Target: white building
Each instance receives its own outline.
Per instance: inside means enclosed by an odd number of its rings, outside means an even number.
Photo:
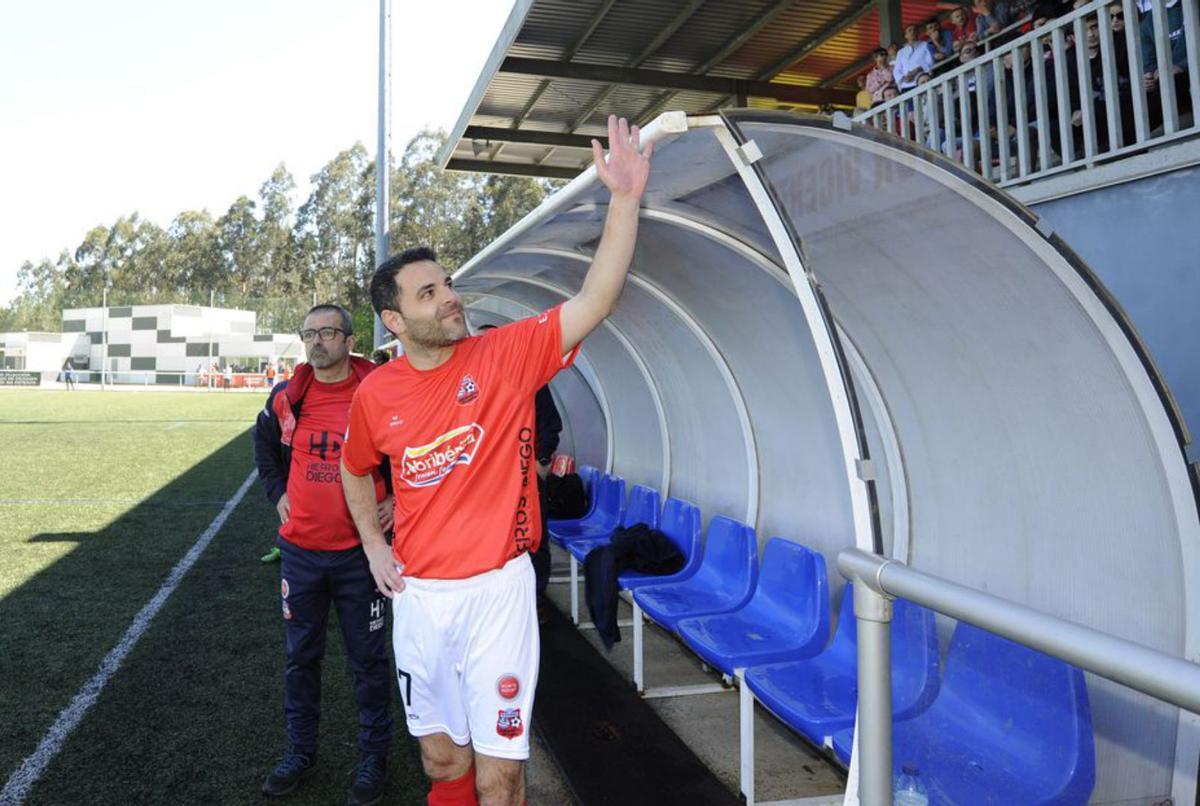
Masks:
[[[290,366],[303,359],[303,346],[296,334],[257,334],[255,311],[171,304],[157,305],[109,306],[106,317],[103,308],[64,309],[62,313],[63,337],[74,336],[70,354],[77,369],[96,371],[100,370],[107,350],[107,370],[113,383],[154,383],[176,385],[193,382],[197,372],[214,364],[222,368],[231,365],[249,372],[259,372],[269,363],[281,362]],[[82,380],[94,379],[85,371],[80,373]]]
[[[60,371],[68,356],[75,352],[77,342],[81,342],[80,334],[74,333],[24,332],[0,333],[0,369],[5,370],[22,371],[29,373],[36,372],[51,376],[46,380],[52,380]]]

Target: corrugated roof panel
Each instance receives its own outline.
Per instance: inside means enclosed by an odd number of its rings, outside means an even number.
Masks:
[[[776,0],[746,0],[734,3],[717,0],[709,0],[643,65],[648,69],[689,72],[706,62],[720,51],[726,43],[748,28],[773,4]]]
[[[604,0],[537,0],[530,10],[515,43],[509,50],[509,55],[536,58],[562,59],[570,49],[574,46],[591,19],[603,4]]]
[[[681,0],[619,0],[576,57],[576,61],[593,64],[626,65],[643,50],[673,21],[685,5]]]

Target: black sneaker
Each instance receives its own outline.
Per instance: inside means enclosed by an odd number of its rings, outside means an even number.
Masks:
[[[371,806],[380,802],[383,798],[387,775],[387,759],[385,753],[370,753],[363,756],[358,766],[354,783],[349,793],[347,802],[349,806]]]
[[[303,778],[315,767],[316,759],[316,753],[308,754],[290,750],[264,782],[262,789],[263,794],[270,797],[279,797],[289,794],[299,786]]]

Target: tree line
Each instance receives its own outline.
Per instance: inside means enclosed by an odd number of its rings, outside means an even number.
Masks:
[[[372,312],[367,287],[376,263],[374,238],[375,164],[360,142],[338,154],[311,177],[311,191],[300,207],[294,207],[295,179],[281,163],[262,184],[254,198],[242,194],[216,219],[206,210],[180,212],[165,228],[135,212],[91,229],[73,250],[63,249],[57,258],[23,262],[18,274],[17,296],[0,311],[0,331],[61,329],[61,309],[100,306],[106,282],[110,305],[183,303],[208,305],[211,293],[216,305],[258,310],[260,330],[290,331],[313,298],[345,304],[353,313],[357,332],[370,333]],[[444,265],[452,270],[492,241],[539,203],[555,185],[551,180],[448,172],[437,167],[434,156],[445,141],[445,133],[426,130],[412,139],[390,170],[390,242],[393,250],[416,244],[433,246]]]

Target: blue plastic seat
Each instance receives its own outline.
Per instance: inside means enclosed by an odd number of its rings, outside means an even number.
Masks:
[[[601,475],[596,483],[595,506],[591,513],[584,518],[574,522],[551,523],[547,526],[553,541],[563,546],[569,540],[609,535],[620,524],[625,504],[625,481],[620,477],[609,475]]]
[[[659,528],[685,558],[685,563],[681,571],[668,575],[657,575],[647,574],[631,569],[621,572],[618,578],[619,588],[629,590],[649,584],[680,582],[691,577],[698,571],[701,561],[701,518],[699,508],[688,502],[674,498],[668,498],[663,508]]]
[[[753,528],[723,516],[716,516],[710,521],[703,559],[697,572],[691,577],[681,582],[640,586],[633,591],[634,600],[651,620],[674,632],[679,619],[731,611],[740,607],[750,598],[756,585],[758,572],[756,535]]]
[[[547,526],[552,531],[556,526],[562,528],[570,524],[577,524],[594,512],[597,500],[597,483],[603,474],[596,468],[588,465],[580,465],[576,472],[582,482],[585,493],[588,497],[588,510],[581,518],[561,519],[547,519]]]
[[[661,512],[661,496],[658,491],[643,485],[634,485],[630,492],[628,504],[622,517],[621,526],[627,528],[642,522],[655,529],[659,527]],[[604,535],[594,537],[574,538],[566,541],[565,546],[572,556],[580,562],[584,561],[588,553],[611,542],[612,532]]]
[[[826,650],[807,660],[768,664],[746,669],[745,682],[760,702],[785,723],[819,746],[839,731],[853,727],[857,703],[857,625],[853,607],[853,583],[845,585],[835,637]],[[891,627],[893,711],[896,719],[908,718],[926,709],[937,693],[939,657],[933,612],[898,598],[895,602]]]
[[[893,725],[894,767],[898,774],[903,765],[917,765],[933,804],[1029,804],[1086,804],[1095,783],[1095,761],[1091,715],[1083,673],[1076,667],[960,621],[950,642],[941,689],[929,709],[915,717]],[[836,733],[833,748],[842,760],[848,762],[853,730]]]
[[[712,666],[731,676],[735,669],[780,661],[811,657],[824,649],[829,637],[829,597],[826,564],[823,556],[806,547],[778,537],[769,539],[763,552],[758,583],[751,598],[739,609],[726,613],[681,619],[675,627],[683,641]]]

